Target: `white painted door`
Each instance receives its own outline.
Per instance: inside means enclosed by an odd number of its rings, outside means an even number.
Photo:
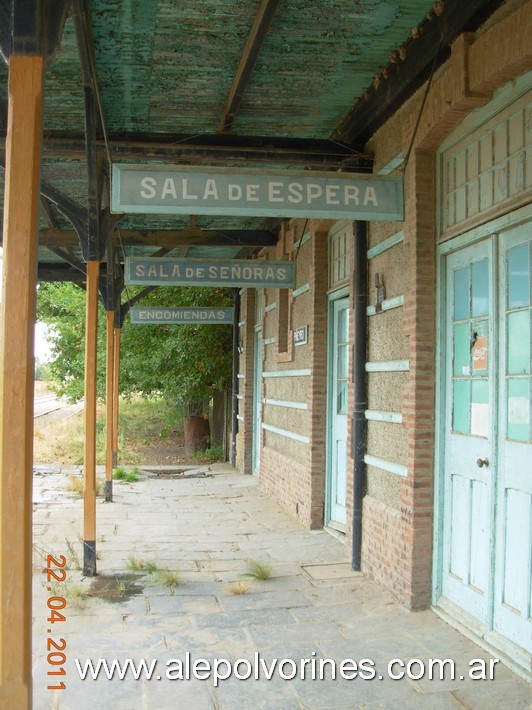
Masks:
[[[253,437],[252,460],[252,471],[254,475],[258,475],[260,467],[261,432],[262,416],[262,403],[261,399],[262,395],[262,328],[258,325],[255,329],[254,342],[253,398]]]
[[[348,403],[349,327],[349,298],[342,298],[331,302],[328,392],[328,420],[327,510],[326,521],[329,526],[344,531],[346,523],[347,435]]]
[[[532,258],[532,224],[506,231],[501,235],[499,253],[500,292],[500,351],[501,363],[499,423],[499,465],[497,479],[496,553],[495,574],[494,629],[506,638],[532,653],[532,624],[530,620],[532,600],[532,447],[531,408]]]
[[[492,478],[494,473],[492,427],[493,395],[493,309],[490,274],[492,269],[490,242],[486,241],[449,256],[447,260],[447,313],[446,344],[447,399],[445,457],[446,461],[444,503],[444,525],[443,594],[449,599],[484,624],[488,622],[491,532],[490,513],[492,506]]]
[[[498,634],[521,648],[532,651],[531,592],[532,516],[531,377],[531,327],[532,309],[531,282],[532,238],[530,226],[523,226],[498,234],[446,257],[446,378],[444,520],[442,593],[445,597],[467,613],[477,631],[485,635]]]

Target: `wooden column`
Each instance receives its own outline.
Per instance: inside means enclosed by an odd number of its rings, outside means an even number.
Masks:
[[[85,370],[85,440],[84,463],[84,557],[83,575],[88,576],[96,576],[96,444],[97,360],[98,297],[99,261],[87,261],[86,331]]]
[[[114,328],[114,311],[107,311],[106,314],[106,451],[105,496],[106,502],[112,502],[113,498],[112,486],[113,476],[113,445],[114,411],[115,405],[114,370],[115,366],[114,359],[114,343],[115,339]]]
[[[113,389],[113,426],[112,443],[113,451],[112,455],[113,459],[113,467],[117,467],[118,463],[118,444],[119,422],[119,387],[120,365],[120,341],[121,331],[120,327],[114,327],[114,346],[113,350],[114,358]]]
[[[15,710],[30,708],[32,700],[31,641],[32,602],[31,587],[32,557],[33,386],[34,382],[34,329],[35,313],[37,228],[39,204],[39,168],[40,160],[43,60],[39,57],[13,56],[9,63],[9,103],[7,132],[3,240],[3,267],[2,334],[0,356],[0,541],[0,707]],[[46,560],[39,559],[38,568],[46,566]]]

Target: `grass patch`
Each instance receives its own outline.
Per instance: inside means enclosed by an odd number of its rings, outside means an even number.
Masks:
[[[234,595],[242,595],[247,593],[250,589],[250,582],[237,581],[228,588],[228,592]]]
[[[135,466],[129,473],[124,467],[118,467],[113,474],[113,480],[120,480],[125,482],[132,483],[138,481],[139,479],[140,470]]]
[[[128,559],[126,566],[128,570],[135,571],[140,571],[152,574],[156,572],[158,568],[156,562],[147,562],[143,559],[138,559],[131,556]]]
[[[182,579],[180,571],[176,569],[177,570],[162,570],[158,571],[156,577],[158,583],[169,588],[169,589],[172,594],[176,587],[180,585],[182,581]]]
[[[273,569],[270,565],[263,564],[257,561],[251,560],[246,561],[246,572],[242,574],[243,577],[247,577],[262,581],[267,580],[271,577]]]
[[[215,445],[203,451],[198,451],[193,454],[193,460],[199,463],[206,463],[223,462],[225,458],[224,450],[222,445]]]
[[[133,465],[141,462],[141,457],[137,452],[139,446],[155,444],[168,440],[173,433],[182,426],[182,410],[160,398],[148,398],[139,396],[120,400],[119,427],[119,453],[121,465]],[[35,424],[34,443],[34,460],[36,464],[82,465],[84,458],[84,414],[81,412],[71,417]],[[97,415],[96,434],[96,460],[99,465],[105,464],[105,409],[99,406]]]
[[[80,496],[83,496],[84,492],[84,478],[73,474],[69,476],[67,484],[67,490],[75,493]],[[105,481],[100,478],[96,478],[96,496],[103,496],[105,491]]]

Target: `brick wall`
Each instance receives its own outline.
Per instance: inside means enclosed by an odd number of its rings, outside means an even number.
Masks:
[[[490,100],[493,90],[532,66],[531,24],[532,2],[527,3],[486,30],[480,30],[477,36],[463,35],[454,42],[450,59],[435,75],[417,130],[405,174],[405,199],[404,244],[401,248],[402,282],[396,280],[397,293],[404,294],[404,308],[396,310],[405,338],[410,371],[397,377],[370,378],[369,399],[375,399],[372,387],[389,387],[389,401],[401,400],[402,425],[406,444],[402,454],[408,475],[399,477],[381,470],[383,481],[388,475],[388,497],[379,499],[379,488],[364,498],[362,571],[388,590],[404,605],[413,609],[426,607],[430,603],[433,531],[434,464],[436,252],[436,152],[442,140],[474,109]],[[312,376],[304,385],[285,382],[276,391],[290,390],[292,399],[306,392],[309,445],[284,441],[284,449],[274,433],[263,438],[260,478],[261,487],[310,528],[323,525],[326,439],[327,298],[327,233],[331,225],[310,220],[308,227],[314,238],[302,248],[310,258],[307,295],[310,338],[306,351]],[[426,87],[422,87],[372,139],[369,152],[388,153],[388,160],[401,152],[407,154]],[[299,366],[294,361],[296,348],[281,357],[266,354],[265,366],[272,369]],[[287,254],[290,241],[300,237],[303,220],[290,223],[291,237],[284,231],[279,253]],[[252,328],[246,315],[246,393],[252,382],[252,363],[247,354]],[[352,454],[349,450],[348,499],[348,541],[352,490]],[[245,403],[246,429],[239,434],[239,448],[252,446],[246,437],[249,405]],[[371,235],[373,245],[390,235],[377,224]],[[369,329],[378,360],[379,343],[374,340],[379,321],[369,319]],[[377,337],[382,339],[382,353],[390,344],[385,329]],[[373,284],[369,284],[369,304],[374,302]],[[378,400],[386,402],[386,391],[379,391]],[[350,388],[349,401],[352,409],[353,392]],[[275,258],[275,250],[270,250],[268,258]]]
[[[403,330],[408,339],[409,372],[402,403],[403,426],[407,437],[407,476],[400,481],[399,508],[370,496],[365,497],[363,515],[363,571],[394,595],[404,605],[413,609],[424,608],[430,603],[433,537],[435,376],[436,236],[436,152],[442,140],[466,118],[473,109],[491,100],[493,90],[532,66],[532,47],[529,41],[532,19],[532,3],[528,2],[485,32],[480,31],[477,38],[464,34],[453,43],[451,59],[437,74],[428,94],[427,102],[418,127],[405,175],[405,220],[403,226],[405,245],[408,255],[408,270],[404,275]],[[400,120],[402,125],[402,145],[396,147],[406,155],[417,120],[422,89],[380,132],[372,141],[372,148],[378,152],[379,142],[386,143],[386,135],[396,131],[395,123]]]

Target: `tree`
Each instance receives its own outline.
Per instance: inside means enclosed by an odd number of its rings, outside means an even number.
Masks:
[[[127,317],[122,330],[120,391],[125,394],[142,393],[148,395],[155,393],[176,402],[198,402],[210,399],[215,392],[227,389],[231,381],[232,361],[232,336],[231,325],[132,325]],[[52,358],[50,369],[59,391],[73,401],[83,397],[85,318],[85,293],[71,283],[42,283],[38,289],[37,316],[39,320],[54,326],[51,342]],[[233,304],[230,290],[218,288],[166,287],[155,290],[142,299],[142,305],[163,306],[209,306],[226,307]],[[104,310],[100,305],[98,341],[98,395],[103,398],[105,391],[105,323]],[[139,289],[127,289],[128,298],[133,297]]]

